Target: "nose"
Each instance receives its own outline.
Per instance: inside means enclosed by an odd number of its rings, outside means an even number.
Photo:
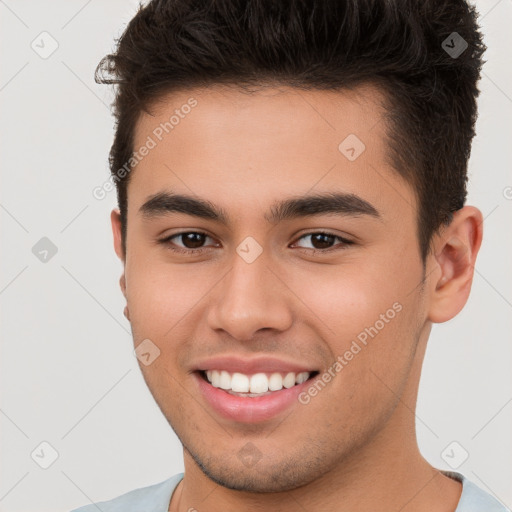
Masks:
[[[228,333],[234,338],[241,341],[247,341],[252,339],[258,331],[265,329],[284,331],[290,327],[293,319],[292,310],[292,292],[275,276],[276,271],[269,268],[269,263],[267,259],[261,256],[249,264],[235,253],[232,264],[232,268],[215,288],[216,292],[212,298],[208,316],[208,323],[210,328],[216,330],[223,330]]]

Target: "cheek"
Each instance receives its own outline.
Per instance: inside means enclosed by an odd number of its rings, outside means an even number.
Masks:
[[[156,339],[164,340],[179,321],[189,314],[211,287],[206,280],[195,277],[191,265],[172,266],[156,261],[151,261],[133,258],[131,265],[127,265],[126,270],[128,286],[127,293],[132,328],[142,336],[151,338],[150,334]]]
[[[413,327],[409,325],[410,319],[417,314],[416,306],[397,293],[385,293],[382,289],[378,294],[374,287],[363,287],[359,281],[352,282],[346,280],[342,289],[334,287],[332,281],[330,285],[309,294],[307,303],[315,313],[316,331],[322,333],[333,361],[342,359],[344,365],[351,368],[350,375],[356,380],[369,373],[374,372],[378,375],[390,375],[400,373],[402,368],[408,364],[416,336]]]
[[[326,369],[336,376],[330,380],[337,401],[343,401],[352,412],[359,411],[359,416],[373,415],[372,408],[384,410],[397,398],[391,390],[398,391],[404,384],[411,367],[415,348],[419,334],[419,324],[417,320],[421,315],[422,304],[417,293],[411,293],[419,274],[413,270],[397,279],[395,271],[385,272],[378,265],[372,266],[368,265],[357,273],[346,266],[320,272],[295,282],[293,288],[307,305],[310,312],[307,317],[322,338],[331,357],[332,365]]]
[[[311,319],[326,337],[331,340],[330,345],[334,350],[344,350],[347,340],[354,338],[361,332],[378,322],[381,328],[381,315],[385,315],[384,321],[396,317],[393,303],[402,301],[404,296],[402,282],[393,277],[393,273],[384,273],[382,269],[368,264],[364,266],[354,265],[327,266],[324,268],[316,267],[307,273],[302,273],[300,277],[290,275],[286,277],[290,287],[304,303],[311,314]],[[387,317],[386,312],[391,309]]]
[[[178,374],[170,363],[168,354],[162,351],[162,355],[153,361],[150,365],[146,366],[139,362],[140,369],[147,386],[160,410],[169,423],[174,428],[179,425],[186,424],[188,429],[197,430],[198,421],[195,419],[198,413],[195,410],[195,404],[190,398],[190,393],[185,390],[190,385],[184,380],[182,375]]]

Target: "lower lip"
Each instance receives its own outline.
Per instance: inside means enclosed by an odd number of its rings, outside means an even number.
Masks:
[[[202,377],[199,373],[195,373],[200,392],[215,411],[225,418],[234,421],[245,423],[254,423],[269,420],[277,416],[290,407],[298,402],[298,396],[304,388],[308,387],[311,383],[311,379],[301,384],[296,385],[288,389],[284,388],[279,391],[275,391],[270,394],[257,397],[243,397],[232,395],[222,389],[214,387]]]

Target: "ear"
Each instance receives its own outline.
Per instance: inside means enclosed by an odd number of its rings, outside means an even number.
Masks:
[[[430,304],[428,318],[432,322],[441,323],[453,318],[461,311],[468,299],[473,279],[476,258],[481,245],[483,233],[483,215],[476,207],[466,206],[455,213],[450,225],[440,231],[433,239],[433,266],[438,268],[431,272],[430,293]]]
[[[123,251],[122,244],[121,218],[119,209],[112,209],[111,216],[111,220],[115,252],[123,264],[123,271],[120,280],[120,286],[123,294],[126,298],[126,288],[125,269],[124,271],[125,263],[125,255]]]

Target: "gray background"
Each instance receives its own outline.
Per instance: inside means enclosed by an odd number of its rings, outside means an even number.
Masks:
[[[181,446],[148,392],[133,354],[129,325],[123,315],[124,300],[117,284],[122,266],[113,252],[109,213],[116,204],[115,191],[100,201],[93,198],[92,190],[108,178],[107,158],[113,135],[113,119],[109,111],[112,90],[94,83],[93,72],[101,57],[114,49],[114,37],[118,37],[136,11],[136,1],[117,0],[61,1],[48,2],[0,0],[1,66],[0,84],[2,185],[0,192],[1,249],[0,280],[1,329],[1,443],[0,511],[64,511],[90,502],[108,499],[135,488],[161,481],[183,469]],[[472,293],[465,310],[450,322],[434,326],[425,361],[417,411],[418,438],[423,455],[436,467],[450,469],[448,462],[511,508],[512,504],[512,459],[511,455],[512,407],[511,365],[512,287],[510,220],[512,206],[511,145],[512,105],[512,68],[510,64],[512,1],[478,0],[488,50],[481,85],[480,112],[470,165],[470,203],[480,208],[486,218],[483,247],[478,259]],[[46,236],[57,249],[56,255],[44,254]],[[53,449],[59,456],[46,470],[39,466],[50,463]],[[59,47],[48,57],[53,45]]]

